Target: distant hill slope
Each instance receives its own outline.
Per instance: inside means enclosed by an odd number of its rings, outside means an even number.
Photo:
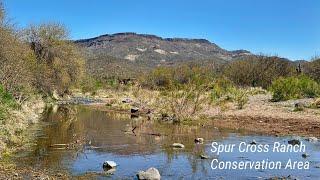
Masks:
[[[248,51],[242,50],[228,51],[219,47],[219,46],[204,39],[167,38],[163,38],[152,35],[129,33],[119,33],[110,35],[109,34],[89,39],[76,40],[75,43],[86,49],[89,55],[98,54],[102,53],[115,58],[124,59],[130,62],[136,62],[144,64],[151,67],[159,64],[174,63],[178,61],[184,61],[208,59],[215,59],[218,61],[228,61],[238,57],[252,54]]]
[[[108,34],[93,38],[87,39],[83,39],[74,41],[76,44],[84,49],[87,57],[87,68],[91,74],[105,77],[116,76],[132,76],[133,74],[142,73],[160,65],[174,65],[189,62],[215,66],[215,65],[229,62],[233,60],[250,56],[255,56],[248,51],[242,50],[228,51],[209,41],[204,39],[169,38],[163,38],[153,35],[130,33],[119,33],[115,34]]]

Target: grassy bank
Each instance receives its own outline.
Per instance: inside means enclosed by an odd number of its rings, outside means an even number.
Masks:
[[[22,104],[18,104],[11,94],[7,92],[0,86],[0,122],[1,120],[0,129],[0,150],[2,157],[7,156],[19,149],[24,148],[25,144],[33,138],[28,136],[25,132],[28,126],[32,123],[36,123],[40,118],[41,114],[45,108],[45,104],[40,96],[32,96]]]

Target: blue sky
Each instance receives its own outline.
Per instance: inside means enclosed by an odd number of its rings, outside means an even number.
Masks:
[[[77,39],[93,37],[107,33],[130,32],[153,34],[163,37],[205,38],[228,50],[245,49],[255,53],[262,53],[295,59],[309,59],[315,55],[320,55],[320,0],[160,0],[92,0],[88,1],[84,0],[53,0],[49,1],[39,0],[3,0],[8,14],[19,27],[24,27],[30,24],[46,22],[60,22],[66,25],[70,30],[72,39]]]

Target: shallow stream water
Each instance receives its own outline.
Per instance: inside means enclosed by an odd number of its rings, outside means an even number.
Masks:
[[[302,152],[293,153],[267,152],[250,152],[240,153],[238,147],[240,141],[249,144],[254,141],[258,144],[273,146],[275,141],[286,145],[291,137],[279,137],[255,135],[251,133],[217,129],[213,128],[183,126],[151,121],[146,118],[131,117],[127,114],[112,113],[94,110],[83,106],[69,106],[61,108],[56,112],[52,112],[47,115],[39,128],[33,131],[36,137],[36,142],[31,151],[21,153],[17,159],[23,162],[20,166],[32,166],[38,168],[67,171],[75,177],[85,176],[89,174],[95,174],[97,179],[134,179],[139,170],[145,170],[151,167],[157,168],[160,172],[162,179],[266,179],[274,177],[295,177],[301,179],[320,179],[320,142],[301,141],[305,146],[308,157],[302,157]],[[258,161],[265,160],[282,162],[282,168],[277,170],[263,169],[232,170],[218,169],[212,169],[212,159],[216,159],[220,162],[233,161]],[[220,144],[236,144],[233,153],[224,152],[218,155],[212,152],[212,142]],[[309,169],[283,169],[289,159],[309,164]],[[105,160],[111,160],[117,163],[118,167],[110,173],[105,171],[102,167]],[[186,145],[184,149],[175,149],[170,146],[176,142]],[[201,136],[205,140],[203,144],[195,144],[194,139]],[[208,155],[209,159],[201,159],[200,155]]]

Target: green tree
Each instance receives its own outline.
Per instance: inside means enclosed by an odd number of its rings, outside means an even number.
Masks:
[[[43,92],[47,93],[51,93],[56,90],[61,95],[67,92],[71,86],[78,84],[83,76],[84,72],[84,60],[81,53],[78,48],[72,42],[68,40],[68,32],[64,26],[60,24],[56,23],[50,23],[48,24],[41,24],[37,26],[33,25],[25,30],[25,40],[29,43],[32,50],[33,51],[37,61],[36,72],[36,77],[35,86]]]

